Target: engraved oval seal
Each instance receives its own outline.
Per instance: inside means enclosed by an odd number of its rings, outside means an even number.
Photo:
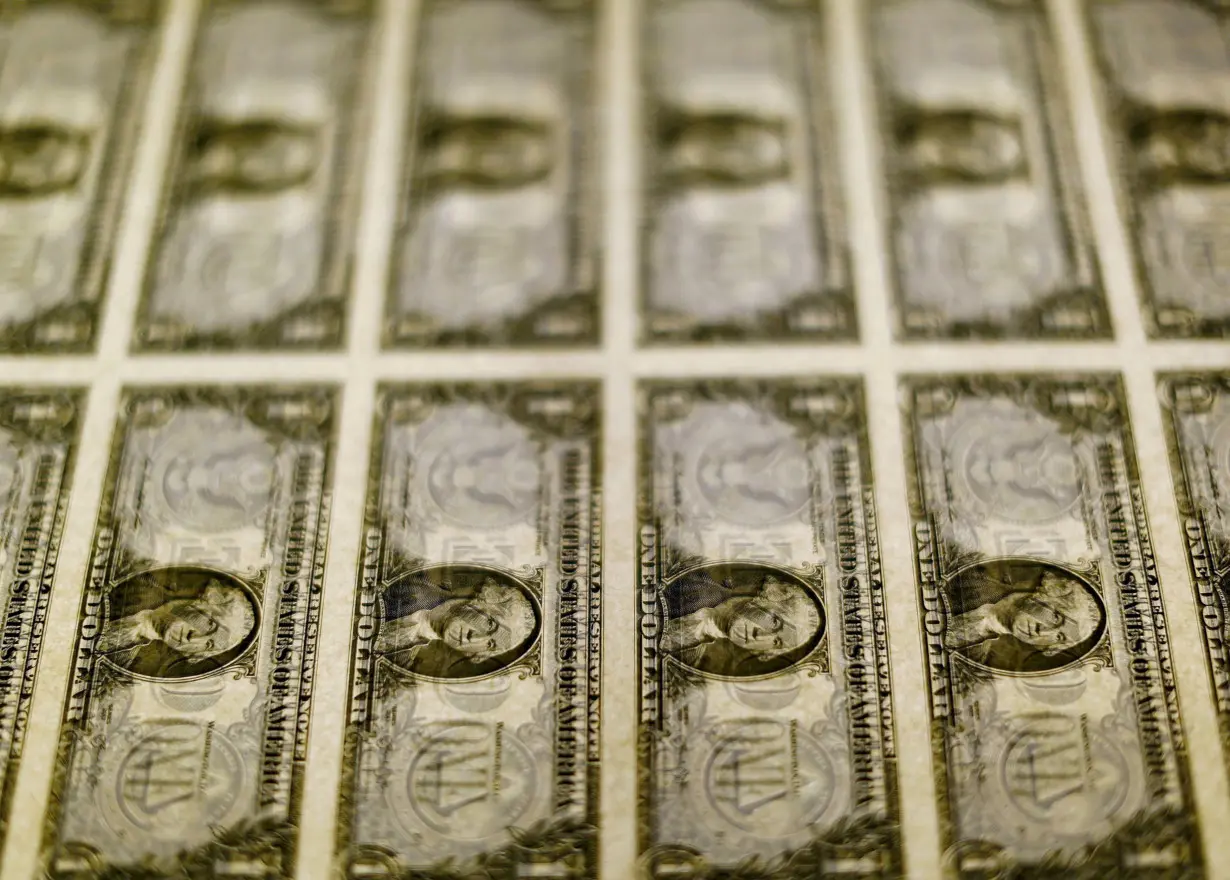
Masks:
[[[696,671],[725,678],[746,678],[771,675],[787,670],[812,653],[820,643],[826,626],[823,606],[813,587],[787,570],[757,563],[725,563],[698,567],[683,573],[663,587],[664,615],[660,648]]]
[[[811,490],[810,468],[804,447],[784,424],[776,423],[765,424],[761,419],[731,414],[735,424],[728,424],[722,432],[709,437],[696,456],[693,467],[697,489],[708,505],[731,521],[751,525],[761,525],[782,520],[795,515],[808,503]]]
[[[1112,742],[1077,719],[1066,714],[1046,712],[1027,716],[1019,728],[1007,740],[999,761],[1000,783],[1008,805],[1030,825],[1041,824],[1052,829],[1063,829],[1064,836],[1082,837],[1100,827],[1114,816],[1124,804],[1131,786],[1130,772],[1124,755]]]
[[[785,837],[810,826],[820,819],[833,800],[836,784],[833,762],[821,744],[797,725],[767,718],[725,723],[712,746],[704,765],[704,786],[710,809],[732,826],[761,837]]]
[[[114,794],[121,818],[144,834],[163,839],[182,837],[187,831],[207,828],[223,819],[244,791],[242,758],[233,744],[213,725],[184,720],[168,719],[142,724],[141,737],[128,751],[119,765]]]
[[[958,488],[957,496],[980,511],[1022,522],[1040,522],[1053,520],[1065,514],[1077,504],[1081,496],[1079,459],[1071,442],[1048,423],[1014,419],[992,419],[971,422],[959,428],[952,442]]]
[[[420,443],[419,459],[430,462],[425,479],[430,496],[442,512],[456,521],[480,528],[498,528],[525,521],[538,501],[541,472],[537,451],[526,430],[506,417],[482,409],[472,408],[456,413],[426,431]]]
[[[947,610],[945,645],[974,664],[995,672],[1013,675],[1047,674],[1075,665],[1092,652],[1105,636],[1108,616],[1102,598],[1089,582],[1073,571],[1049,561],[1027,557],[1007,557],[974,563],[959,570],[941,586]]]
[[[434,831],[450,838],[478,840],[503,831],[519,819],[533,803],[536,791],[534,760],[528,750],[503,725],[472,721],[459,721],[434,724],[414,755],[406,779],[409,803],[421,821]]]
[[[208,532],[231,531],[260,521],[267,510],[274,489],[276,462],[274,449],[262,435],[247,428],[236,430],[231,422],[198,427],[211,431],[214,441],[203,445],[196,430],[187,431],[171,440],[173,447],[157,458],[165,464],[155,478],[160,503],[151,512],[162,509],[179,523]]]
[[[428,678],[450,680],[479,678],[499,672],[523,657],[535,643],[541,630],[541,615],[536,598],[526,585],[499,569],[468,565],[437,565],[412,572],[391,585],[381,596],[380,619],[376,636],[376,651],[386,660],[408,672]]]
[[[259,602],[248,586],[231,574],[198,566],[174,566],[145,571],[131,576],[112,587],[105,600],[105,615],[95,648],[97,655],[137,677],[151,679],[187,679],[210,675],[236,662],[259,637]]]

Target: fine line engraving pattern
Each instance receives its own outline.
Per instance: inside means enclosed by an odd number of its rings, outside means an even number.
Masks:
[[[593,346],[600,331],[596,232],[596,93],[593,72],[598,4],[589,0],[424,0],[420,7],[417,57],[405,150],[400,213],[395,226],[383,339],[390,347],[525,347]]]
[[[836,141],[828,103],[833,67],[827,49],[824,3],[771,0],[650,0],[646,5],[642,50],[645,130],[641,133],[645,186],[641,242],[641,337],[651,343],[786,340],[854,340],[858,333],[845,237],[845,222],[838,187]]]
[[[211,873],[289,875],[297,838],[322,592],[337,395],[330,388],[244,386],[226,389],[197,387],[132,390],[124,393],[79,613],[79,626],[43,843],[44,868],[47,877],[175,876]]]
[[[1228,0],[0,0],[0,880],[782,880],[859,878],[1196,880],[1230,862],[1230,700],[1225,658],[1222,402],[1230,370],[1221,251]]]
[[[640,388],[638,646],[640,709],[638,820],[640,867],[648,878],[802,878],[844,871],[865,877],[901,877],[896,764],[884,594],[861,382],[849,379],[647,382]]]
[[[1230,374],[1224,373],[1164,373],[1159,378],[1159,391],[1165,417],[1165,426],[1177,504],[1192,583],[1197,600],[1209,676],[1223,747],[1230,742],[1230,661],[1227,655],[1227,592],[1230,587]]]
[[[363,79],[375,0],[292,0],[209,0],[199,23],[159,217],[148,258],[134,341],[137,350],[232,350],[329,349],[341,344],[347,303],[361,144],[358,140],[368,86]]]
[[[4,0],[0,10],[0,353],[82,353],[93,349],[116,232],[157,45],[160,5],[154,0],[122,0],[102,4],[87,0]]]
[[[1105,92],[1105,104],[1142,299],[1141,306],[1149,334],[1158,337],[1230,337],[1230,300],[1225,293],[1230,277],[1230,119],[1230,43],[1227,38],[1230,10],[1218,0],[1090,0],[1087,7],[1088,27]]]
[[[1168,633],[1123,392],[1118,378],[1105,375],[978,376],[910,377],[902,383],[920,621],[925,650],[945,868],[955,878],[1022,871],[1044,876],[1106,877],[1147,864],[1165,877],[1203,877]]]
[[[0,854],[4,847],[22,748],[29,731],[29,715],[55,575],[85,396],[80,390],[59,389],[51,390],[4,388],[0,390],[0,619],[4,620],[0,633]]]
[[[559,877],[592,880],[596,876],[598,755],[601,629],[601,415],[594,403],[598,387],[592,382],[536,381],[505,385],[382,386],[378,394],[362,552],[355,593],[350,697],[338,831],[338,870],[347,878]]]
[[[867,4],[888,196],[889,249],[895,269],[897,331],[908,338],[1092,339],[1109,337],[1110,326],[1079,183],[1079,175],[1048,14],[1040,3],[1001,3],[996,0],[881,0]]]

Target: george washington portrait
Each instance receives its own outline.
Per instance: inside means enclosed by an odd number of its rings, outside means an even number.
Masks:
[[[255,599],[240,581],[224,573],[201,568],[175,567],[143,572],[115,586],[107,596],[105,620],[95,646],[96,653],[113,664],[139,676],[160,679],[179,679],[205,675],[229,665],[246,651],[256,639],[258,615]]]
[[[802,581],[785,571],[754,564],[711,565],[685,573],[664,588],[665,615],[660,642],[662,650],[696,671],[727,677],[752,677],[784,671],[804,658],[820,643],[825,619],[817,597]]]
[[[948,648],[980,665],[1006,673],[1035,673],[1052,671],[1073,663],[1090,652],[1106,630],[1106,615],[1101,601],[1091,586],[1071,571],[1038,559],[1000,559],[972,565],[960,571],[943,586],[949,610],[944,642]]]
[[[382,598],[382,618],[376,638],[376,651],[390,662],[408,672],[432,678],[461,679],[477,677],[497,672],[519,659],[530,649],[541,627],[535,604],[527,589],[512,578],[494,570],[464,566],[445,566],[413,573],[389,587]]]

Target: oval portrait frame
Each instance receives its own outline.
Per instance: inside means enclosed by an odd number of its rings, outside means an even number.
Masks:
[[[239,590],[251,606],[254,615],[252,629],[237,646],[222,654],[227,659],[205,672],[193,675],[175,676],[154,676],[134,671],[104,656],[99,659],[133,679],[160,683],[193,681],[211,678],[239,664],[259,641],[262,625],[262,608],[255,590],[244,580],[231,572],[197,564],[164,565],[146,569],[129,574],[111,586],[104,597],[105,609],[101,631],[114,619],[111,614],[113,594],[130,586],[139,579],[171,573],[184,573],[213,578]]]
[[[795,655],[789,662],[777,669],[750,675],[727,675],[700,669],[682,660],[672,652],[663,650],[659,642],[659,652],[693,673],[713,680],[736,683],[768,680],[794,672],[811,657],[824,642],[827,636],[829,622],[827,610],[817,588],[798,572],[779,566],[756,561],[738,560],[728,560],[719,562],[710,561],[687,567],[667,580],[660,581],[658,603],[663,622],[668,619],[666,591],[688,575],[707,570],[750,569],[773,575],[801,588],[817,610],[819,619],[817,628],[804,645],[786,653]]]
[[[1058,672],[1076,668],[1084,664],[1106,638],[1109,627],[1109,615],[1106,601],[1093,586],[1088,576],[1068,565],[1052,560],[1020,555],[1007,555],[986,558],[961,566],[945,579],[944,584],[952,583],[968,572],[996,563],[1020,563],[1057,571],[1074,580],[1093,598],[1100,612],[1100,619],[1092,636],[1078,644],[1086,646],[1082,652],[1068,661],[1048,669],[1034,670],[1008,670],[975,660],[958,649],[944,648],[948,653],[960,656],[963,662],[992,675],[1021,679],[1045,677]],[[951,604],[946,586],[942,585],[938,588],[944,605],[946,618],[952,616]]]
[[[544,628],[544,612],[540,601],[524,580],[513,575],[506,570],[476,563],[437,563],[414,569],[399,576],[384,588],[378,597],[379,616],[375,635],[376,639],[387,621],[388,594],[413,577],[429,576],[437,572],[458,572],[473,576],[490,577],[502,587],[515,590],[528,601],[534,620],[534,626],[529,636],[520,643],[515,650],[505,652],[504,658],[498,667],[474,675],[456,676],[429,675],[412,669],[391,659],[385,654],[380,654],[380,660],[396,669],[399,673],[426,681],[442,683],[462,683],[482,680],[503,674],[524,660],[541,640]]]

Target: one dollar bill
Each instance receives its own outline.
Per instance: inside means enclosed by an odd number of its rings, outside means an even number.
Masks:
[[[1159,377],[1159,389],[1165,412],[1165,425],[1176,497],[1204,641],[1215,709],[1219,720],[1223,749],[1230,745],[1230,561],[1230,374],[1223,373],[1167,373]]]
[[[1088,0],[1087,11],[1088,30],[1105,89],[1105,115],[1117,161],[1123,207],[1128,222],[1147,330],[1155,337],[1230,337],[1230,300],[1224,292],[1230,281],[1230,112],[1230,94],[1224,86],[1230,76],[1230,46],[1225,35],[1230,23],[1230,10],[1222,3],[1193,0]]]
[[[44,390],[0,388],[0,853],[4,845],[20,757],[28,728],[30,704],[39,664],[43,634],[56,573],[60,541],[85,399],[82,391],[62,389]]]
[[[904,382],[911,510],[945,869],[950,877],[1028,876],[1189,878],[1202,876],[1202,860],[1164,611],[1121,382],[1111,375],[983,376],[908,377]]]
[[[53,878],[226,876],[289,876],[293,871],[320,613],[335,424],[335,392],[325,387],[242,387],[232,388],[161,388],[124,391],[79,616],[77,639],[43,840],[44,871]]]
[[[1072,132],[1049,17],[1043,3],[1003,3],[996,0],[876,0],[868,9],[889,208],[888,235],[894,272],[898,332],[909,338],[1094,338],[1110,336],[1110,324],[1082,195]]]
[[[133,343],[136,350],[264,350],[337,348],[342,341],[353,248],[364,102],[370,90],[362,77],[368,66],[375,0],[210,0],[199,21],[159,215],[148,257]]]
[[[647,877],[700,880],[835,876],[898,877],[902,872],[893,717],[884,592],[861,382],[846,379],[654,381],[640,388],[638,670],[640,726],[638,801],[641,861]]]
[[[121,209],[155,55],[161,4],[153,0],[116,0],[106,3],[76,0],[2,0],[0,8],[0,353],[69,353],[90,351],[94,345]]]
[[[775,0],[651,0],[646,5],[643,43],[644,97],[641,337],[651,343],[745,340],[851,340],[857,336],[854,296],[849,272],[843,204],[839,191],[835,129],[830,112],[832,81],[825,3],[782,3]]]
[[[596,26],[600,3],[590,0],[424,0],[418,7],[416,59],[399,215],[392,250],[384,339],[392,347],[496,346],[539,347],[594,345],[600,332],[597,259]]]
[[[352,643],[352,676],[338,833],[339,872],[352,880],[416,877],[456,880],[473,877],[596,878],[601,594],[601,395],[595,382],[532,381],[515,384],[384,386],[379,392]]]

